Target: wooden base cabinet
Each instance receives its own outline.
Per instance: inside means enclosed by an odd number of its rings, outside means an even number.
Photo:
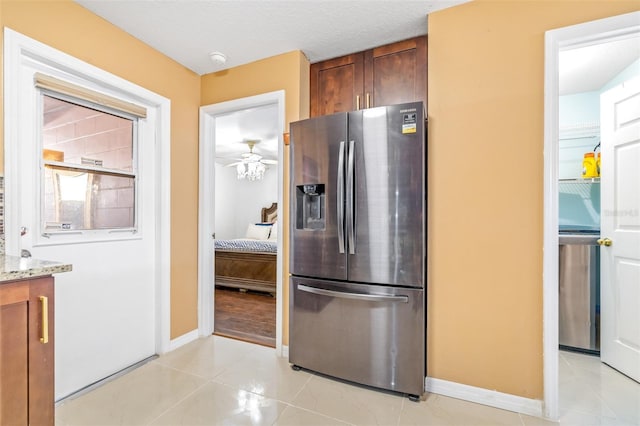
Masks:
[[[54,342],[53,338],[54,300],[53,277],[45,277],[0,283],[0,425],[54,425]]]
[[[421,36],[368,50],[312,64],[310,70],[310,113],[312,117],[356,110],[378,106],[390,105],[407,102],[423,101],[426,109],[427,93],[427,36]]]

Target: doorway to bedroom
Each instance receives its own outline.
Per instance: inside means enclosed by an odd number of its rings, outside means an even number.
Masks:
[[[282,199],[282,139],[284,124],[284,95],[282,91],[201,107],[201,190],[200,227],[202,236],[200,250],[200,335],[215,334],[276,348],[277,353],[281,354],[281,261],[279,235],[278,207]],[[214,244],[202,244],[208,240]]]

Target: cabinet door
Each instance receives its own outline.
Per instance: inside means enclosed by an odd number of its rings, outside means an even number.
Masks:
[[[310,116],[313,117],[332,114],[338,112],[346,112],[362,108],[362,104],[358,105],[362,100],[363,88],[363,65],[364,55],[359,53],[349,55],[312,64],[310,70]]]
[[[53,425],[55,416],[54,405],[54,293],[52,276],[30,280],[29,305],[29,423],[33,425]],[[46,314],[46,318],[42,316]]]
[[[0,425],[28,425],[28,320],[29,314],[28,309],[29,291],[28,282],[18,282],[0,285]]]
[[[427,91],[427,37],[423,36],[375,48],[365,52],[364,66],[365,74],[365,99],[364,108],[409,102],[422,101],[426,111]]]

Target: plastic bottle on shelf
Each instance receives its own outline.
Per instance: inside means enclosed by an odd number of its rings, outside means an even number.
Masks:
[[[596,161],[595,154],[594,152],[589,152],[584,154],[583,163],[582,178],[593,178],[598,176]]]

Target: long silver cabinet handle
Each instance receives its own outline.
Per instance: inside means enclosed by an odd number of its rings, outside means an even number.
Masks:
[[[322,289],[301,284],[298,284],[298,290],[314,294],[322,295],[340,298],[367,301],[392,302],[408,303],[409,297],[404,295],[379,295],[369,294],[351,293]]]
[[[339,150],[338,166],[337,185],[337,205],[338,237],[339,253],[345,253],[344,224],[344,177],[344,160],[345,142],[341,140]]]
[[[355,214],[354,191],[354,170],[355,144],[353,140],[349,141],[347,180],[346,184],[347,210],[347,231],[349,251],[350,254],[355,254]]]

